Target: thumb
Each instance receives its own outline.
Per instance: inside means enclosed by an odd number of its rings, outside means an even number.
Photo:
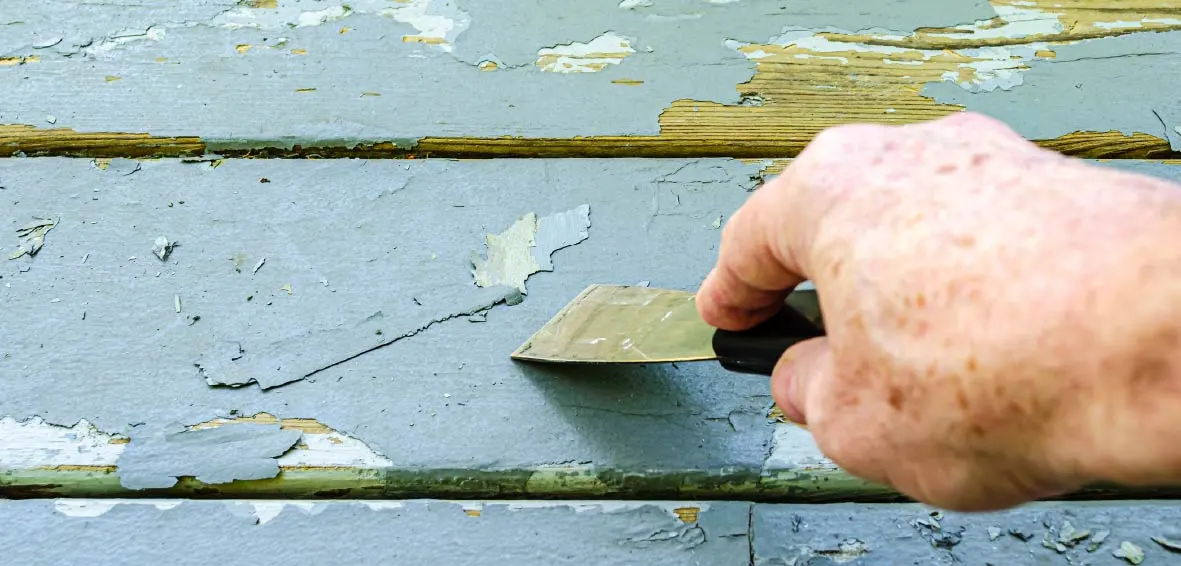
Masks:
[[[828,340],[824,336],[799,342],[786,350],[774,368],[771,383],[771,390],[774,401],[787,418],[797,424],[806,425],[807,397],[810,388],[832,373],[831,355]]]

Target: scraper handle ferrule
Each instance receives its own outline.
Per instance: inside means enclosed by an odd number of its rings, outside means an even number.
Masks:
[[[769,319],[750,329],[739,331],[716,330],[712,339],[712,345],[718,361],[726,369],[735,372],[770,376],[777,362],[788,348],[799,342],[824,335],[824,330],[791,306],[785,305],[783,309]]]

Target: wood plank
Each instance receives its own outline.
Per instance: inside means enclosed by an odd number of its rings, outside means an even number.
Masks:
[[[517,565],[614,564],[746,564],[749,560],[750,504],[721,502],[575,502],[569,503],[472,501],[468,502],[422,501],[328,502],[239,500],[224,502],[169,500],[40,500],[0,503],[0,515],[6,526],[0,533],[7,563],[17,564],[146,564],[205,565],[215,563],[264,565],[325,564],[460,564]]]
[[[1179,559],[1181,532],[1175,526],[1181,518],[1181,502],[1140,502],[1038,503],[1000,512],[972,514],[942,512],[923,506],[908,504],[755,505],[753,525],[753,565],[803,564],[850,564],[861,566],[912,564],[962,564],[976,566],[1030,564],[1175,564]],[[1122,556],[1136,556],[1138,550],[1142,554],[1136,562]]]
[[[7,104],[0,118],[0,153],[116,157],[219,155],[227,156],[482,157],[791,157],[823,128],[852,121],[897,124],[934,118],[967,108],[998,116],[1038,143],[1069,154],[1097,158],[1157,158],[1177,155],[1181,147],[1181,109],[1171,95],[1181,79],[1181,2],[1174,0],[1103,1],[927,0],[920,2],[677,2],[519,2],[498,6],[425,0],[350,2],[347,7],[302,0],[281,0],[252,7],[228,0],[202,0],[182,8],[151,3],[16,0],[0,48],[0,80]],[[63,10],[84,10],[86,17],[59,17]]]
[[[892,491],[850,477],[821,455],[805,430],[777,421],[766,380],[726,372],[714,363],[637,367],[544,367],[511,361],[508,354],[589,283],[637,284],[694,290],[713,262],[719,227],[757,184],[764,164],[728,160],[228,160],[213,162],[40,158],[0,160],[4,257],[25,244],[14,230],[43,217],[39,252],[0,262],[0,295],[6,339],[0,349],[6,394],[0,397],[0,497],[123,496],[250,497],[523,497],[750,498],[787,501],[881,500],[898,498]],[[523,301],[510,307],[512,293],[474,285],[471,254],[483,257],[486,236],[501,234],[532,212],[543,226],[566,226],[541,242],[575,243],[553,252],[551,269],[528,276]],[[1110,165],[1181,180],[1181,167],[1122,160]],[[552,216],[587,205],[590,224],[580,242],[578,222]],[[163,261],[152,252],[160,236],[171,244]],[[1098,488],[1088,496],[1131,493]]]
[[[1139,551],[1141,564],[1175,564],[1180,540],[1181,503],[1148,501],[1034,504],[1003,512],[974,514],[946,513],[913,504],[775,505],[711,501],[502,501],[392,500],[319,502],[288,500],[56,499],[0,502],[0,540],[10,561],[21,564],[130,563],[206,564],[215,563],[283,564],[464,563],[527,565],[584,564],[590,556],[596,564],[850,564],[856,566],[911,564],[1127,564]]]

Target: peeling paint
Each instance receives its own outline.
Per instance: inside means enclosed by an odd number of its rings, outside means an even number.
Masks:
[[[81,419],[71,426],[58,425],[49,423],[39,416],[35,416],[19,421],[12,417],[0,417],[0,468],[11,470],[20,469],[49,469],[59,466],[112,466],[126,445],[127,437],[103,431],[85,419]]]
[[[1044,54],[1048,47],[1048,43],[1038,42],[1006,46],[957,49],[918,49],[830,39],[827,32],[801,30],[786,32],[773,38],[770,44],[751,44],[730,40],[725,44],[754,60],[765,60],[773,57],[790,56],[797,59],[815,59],[835,61],[847,66],[852,58],[881,61],[885,65],[897,65],[926,66],[939,71],[939,79],[956,85],[970,92],[985,92],[995,90],[1009,90],[1022,84],[1022,72],[1029,70],[1029,61],[1039,58],[1039,53]]]
[[[167,429],[138,431],[136,426],[130,434],[131,441],[116,462],[121,485],[129,489],[170,488],[182,477],[190,476],[203,483],[210,484],[229,483],[238,480],[256,480],[276,477],[280,471],[277,459],[297,445],[302,435],[301,431],[273,425],[253,423],[237,423],[232,426],[194,429],[174,426]]]
[[[27,224],[16,230],[16,234],[21,240],[19,247],[7,257],[10,261],[26,256],[33,257],[42,249],[47,234],[60,223],[60,218],[35,218],[33,222]]]
[[[555,251],[580,243],[589,237],[590,219],[590,208],[588,203],[573,209],[539,218],[533,211],[521,217],[503,233],[486,235],[487,256],[482,258],[476,252],[472,252],[473,275],[478,286],[485,287],[508,286],[516,289],[523,294],[528,294],[525,283],[528,277],[541,271],[553,271],[553,265],[550,257]]]
[[[631,39],[619,35],[612,32],[608,32],[586,43],[573,42],[568,44],[540,49],[535,64],[544,71],[562,73],[575,73],[598,72],[610,65],[618,65],[635,51],[631,46]]]
[[[291,0],[262,11],[254,7],[243,7],[220,14],[213,20],[212,24],[231,29],[250,28],[268,30],[281,30],[288,27],[314,27],[330,23],[335,23],[357,15],[380,15],[415,28],[416,33],[403,36],[403,42],[417,42],[436,46],[445,51],[450,51],[450,45],[470,24],[470,18],[451,1],[425,0],[400,0],[392,5],[388,0],[355,0],[349,3],[325,7],[320,2],[311,0]]]

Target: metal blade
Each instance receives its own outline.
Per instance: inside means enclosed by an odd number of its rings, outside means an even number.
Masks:
[[[709,360],[716,358],[711,345],[715,329],[700,319],[695,306],[695,294],[690,292],[634,286],[590,285],[512,354],[512,359],[547,362],[584,363],[656,363]]]

